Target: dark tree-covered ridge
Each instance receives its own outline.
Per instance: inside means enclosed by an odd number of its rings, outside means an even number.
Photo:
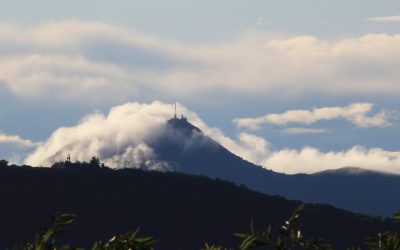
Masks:
[[[0,249],[31,238],[49,214],[68,212],[77,215],[76,223],[61,239],[79,246],[87,246],[96,239],[107,240],[110,235],[120,234],[139,227],[148,235],[155,236],[160,239],[156,249],[176,249],[176,242],[180,242],[182,249],[200,249],[206,241],[211,244],[223,245],[233,247],[238,245],[239,241],[231,236],[234,232],[247,232],[250,220],[254,220],[258,229],[270,224],[278,226],[301,202],[287,200],[281,197],[262,194],[220,179],[214,180],[206,177],[176,173],[166,173],[128,169],[112,170],[99,164],[81,163],[71,163],[67,166],[53,168],[9,167],[0,167],[0,198],[1,202],[0,227]],[[300,222],[304,225],[304,236],[315,238],[322,238],[339,249],[352,245],[359,245],[365,237],[383,230],[399,229],[399,226],[390,221],[349,212],[326,205],[305,205]]]

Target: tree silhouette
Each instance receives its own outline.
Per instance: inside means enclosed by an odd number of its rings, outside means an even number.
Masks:
[[[90,161],[89,163],[91,167],[100,167],[100,161],[98,157],[93,156]]]
[[[0,167],[7,167],[8,165],[8,161],[6,160],[0,160]]]

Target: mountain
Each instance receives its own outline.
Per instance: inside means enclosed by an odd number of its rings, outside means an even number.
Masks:
[[[368,171],[353,167],[327,171],[314,174],[302,174],[288,175],[271,171],[255,165],[235,155],[210,138],[204,135],[200,129],[194,126],[184,118],[173,118],[167,121],[164,131],[147,143],[151,146],[161,160],[168,162],[176,171],[192,174],[204,175],[212,178],[216,177],[232,181],[238,184],[244,184],[250,188],[264,193],[281,195],[288,198],[317,203],[325,203],[356,212],[360,212],[377,215],[391,216],[395,212],[400,210],[400,176],[377,172]]]
[[[0,248],[8,247],[16,243],[32,239],[39,226],[46,225],[47,215],[59,212],[69,212],[77,215],[76,223],[61,237],[61,241],[66,241],[76,246],[87,246],[96,239],[109,240],[112,236],[140,227],[142,234],[160,239],[156,249],[200,249],[205,242],[233,247],[238,245],[238,241],[232,234],[236,232],[248,232],[251,219],[255,220],[255,225],[261,230],[271,223],[276,228],[292,213],[293,209],[299,205],[299,201],[290,201],[278,196],[272,196],[253,191],[226,181],[210,179],[206,177],[170,172],[166,173],[131,169],[114,170],[95,164],[79,163],[69,163],[60,168],[39,168],[10,166],[0,168],[0,198],[1,202],[0,225]],[[400,230],[400,226],[388,220],[383,221],[379,219],[349,212],[326,205],[310,205],[305,206],[299,221],[304,227],[303,233],[305,237],[322,238],[331,243],[338,249],[344,249],[348,246],[360,244],[365,237],[373,235],[378,231],[391,230]]]
[[[313,173],[313,175],[324,175],[328,174],[335,175],[359,175],[370,174],[374,174],[391,175],[384,172],[379,172],[381,171],[363,169],[363,168],[348,166],[350,167],[344,167],[336,169],[331,169]]]

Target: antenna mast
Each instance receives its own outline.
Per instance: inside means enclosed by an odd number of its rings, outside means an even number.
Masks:
[[[175,100],[174,113],[174,118],[177,118],[176,109],[176,100]]]

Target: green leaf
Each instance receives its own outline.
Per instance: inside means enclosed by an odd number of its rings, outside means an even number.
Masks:
[[[244,250],[251,249],[249,248],[253,247],[253,245],[257,239],[257,237],[251,235],[249,236],[243,240],[239,248],[239,249]]]
[[[43,234],[42,238],[44,242],[47,242],[53,234],[53,231],[49,229]]]
[[[400,211],[394,214],[394,219],[398,221],[400,221]]]

